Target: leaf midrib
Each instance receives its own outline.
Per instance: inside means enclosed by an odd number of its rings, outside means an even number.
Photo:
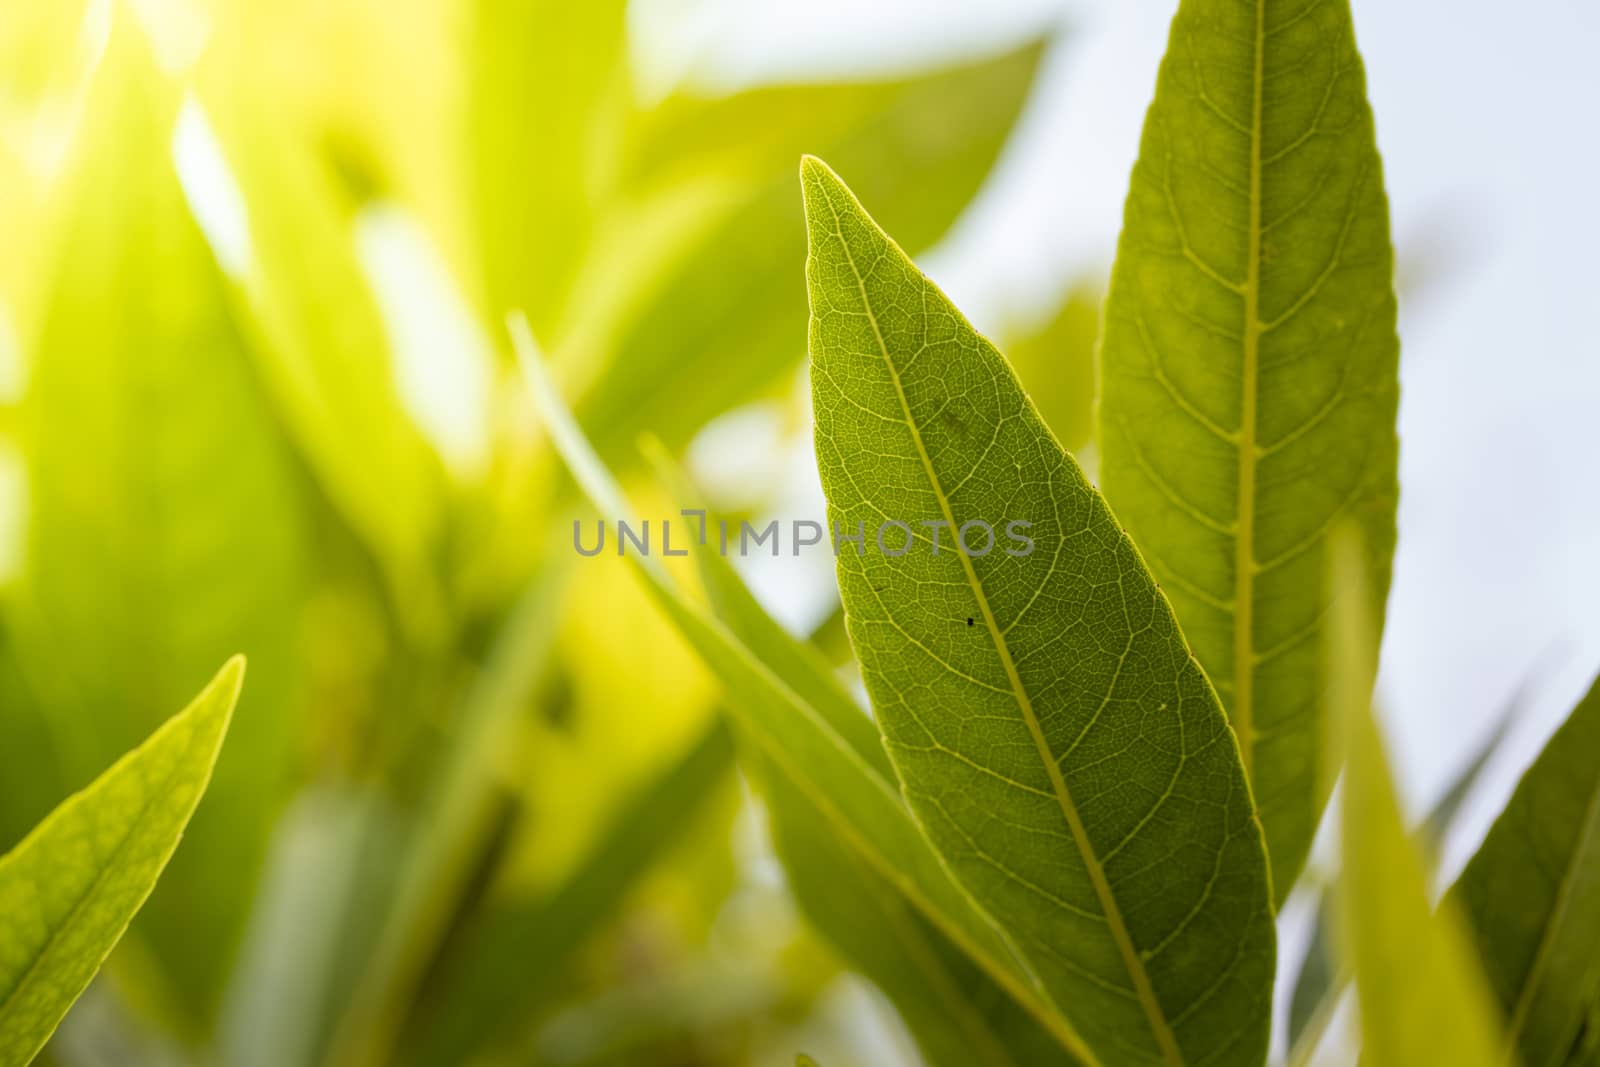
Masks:
[[[1157,999],[1148,974],[1134,946],[1104,872],[1022,681],[1003,633],[996,620],[984,588],[966,554],[957,552],[967,583],[975,595],[981,615],[1005,671],[1015,700],[1052,784],[1052,788],[1088,872],[1107,925],[1112,934],[1158,1045],[1165,1060],[1177,1067],[1184,1065],[1183,1056]],[[839,213],[830,193],[825,196],[834,220],[834,229],[858,287],[863,307],[889,375],[920,461],[943,517],[953,530],[958,524],[915,421],[899,374],[884,339],[861,273],[844,234]]]
[[[1257,451],[1257,385],[1261,326],[1260,309],[1262,170],[1261,152],[1265,37],[1265,1],[1257,0],[1255,33],[1249,159],[1249,190],[1246,276],[1243,287],[1244,319],[1242,331],[1241,408],[1238,453],[1233,631],[1234,670],[1229,713],[1238,742],[1246,780],[1253,783],[1253,687],[1255,660],[1253,625],[1253,587],[1256,568],[1254,534]]]
[[[1550,920],[1543,929],[1532,966],[1519,994],[1506,1034],[1507,1046],[1505,1062],[1513,1065],[1516,1061],[1516,1050],[1537,990],[1542,983],[1551,952],[1560,939],[1557,933],[1563,929],[1570,910],[1572,889],[1577,871],[1600,856],[1600,782],[1591,791],[1578,841],[1571,862],[1565,869]]]

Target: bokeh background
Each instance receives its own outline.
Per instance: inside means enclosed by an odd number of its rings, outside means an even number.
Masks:
[[[1091,468],[1092,339],[1127,182],[1173,3],[1145,0],[547,2],[543,0],[12,0],[0,26],[0,848],[180,706],[233,650],[251,655],[245,698],[213,788],[166,880],[48,1054],[59,1064],[786,1063],[801,1049],[828,1064],[916,1062],[891,1009],[804,927],[716,717],[716,689],[614,560],[577,560],[568,538],[583,509],[542,440],[505,349],[502,313],[522,307],[596,443],[656,510],[637,439],[652,432],[682,456],[716,507],[737,517],[821,518],[803,386],[804,300],[797,155],[821,154],[1015,363],[1058,435]],[[1421,813],[1502,721],[1509,729],[1444,848],[1443,878],[1463,861],[1525,766],[1600,664],[1600,334],[1593,322],[1600,207],[1593,191],[1600,10],[1583,0],[1397,5],[1354,0],[1394,217],[1402,308],[1401,518],[1379,696],[1405,798]],[[849,669],[828,556],[749,561],[748,576],[771,611]],[[1285,974],[1304,948],[1307,905],[1285,912]]]

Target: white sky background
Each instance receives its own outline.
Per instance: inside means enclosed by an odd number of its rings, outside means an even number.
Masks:
[[[1589,0],[1526,0],[1512,8],[1485,0],[1354,0],[1358,39],[1365,57],[1402,271],[1423,276],[1402,292],[1401,533],[1379,685],[1393,758],[1413,812],[1432,802],[1488,731],[1518,685],[1539,667],[1527,705],[1445,850],[1447,873],[1465,861],[1519,776],[1600,667],[1600,340],[1599,195],[1600,135],[1600,6]],[[654,0],[637,19],[641,38],[668,36],[719,84],[738,85],[892,69],[1004,47],[1048,25],[1063,29],[1020,130],[980,200],[923,265],[983,329],[1050,304],[1074,276],[1107,271],[1119,226],[1125,188],[1175,0],[783,0],[779,2]]]

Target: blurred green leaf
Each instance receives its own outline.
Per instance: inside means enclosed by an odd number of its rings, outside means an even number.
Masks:
[[[1003,350],[1041,417],[1064,448],[1076,452],[1091,441],[1092,416],[1095,393],[1095,355],[1102,295],[1092,284],[1076,284],[1069,289],[1050,318],[1029,328],[1012,328],[1004,331]]]
[[[675,761],[629,800],[582,864],[552,893],[534,900],[516,900],[487,914],[447,959],[432,986],[439,1002],[424,1009],[417,1039],[407,1042],[407,1063],[450,1065],[517,1036],[548,1007],[570,980],[568,968],[576,952],[610,919],[644,872],[682,835],[711,794],[727,783],[734,752],[725,726],[719,717]],[[527,960],[539,960],[536,971],[523,972]],[[506,975],[520,973],[524,979],[507,983]]]
[[[1508,1020],[1507,1033],[1525,1067],[1561,1067],[1576,1047],[1583,1027],[1600,1005],[1600,754],[1600,686],[1598,679],[1535,760],[1447,898],[1460,907],[1473,929],[1491,987]]]
[[[1100,405],[1101,480],[1105,494],[1167,592],[1198,658],[1223,699],[1265,827],[1277,902],[1284,900],[1304,864],[1323,806],[1317,750],[1326,682],[1320,657],[1327,533],[1338,519],[1362,524],[1374,604],[1385,601],[1395,540],[1398,342],[1387,204],[1348,0],[1292,8],[1218,0],[1182,0],[1147,118],[1106,306]]]
[[[893,780],[884,774],[882,750],[860,726],[840,726],[863,718],[859,709],[830,700],[815,708],[756,657],[772,654],[783,663],[784,650],[764,644],[752,650],[689,602],[653,557],[632,556],[655,599],[722,682],[738,732],[758,745],[764,765],[778,772],[793,794],[804,799],[811,818],[827,825],[832,835],[855,853],[1036,1019],[1061,1047],[1088,1063],[1097,1062],[985,915],[952,880],[903,805]],[[611,521],[633,516],[618,487],[556,393],[524,326],[512,331],[536,403],[555,446],[589,499]],[[753,635],[774,624],[751,618]]]
[[[475,0],[470,6],[469,88],[467,104],[468,186],[474,261],[479,267],[488,321],[494,322],[510,308],[523,308],[541,336],[553,330],[594,225],[603,165],[621,131],[620,121],[628,87],[624,6],[620,0],[568,3],[561,0]],[[615,111],[609,116],[603,111],[610,100]]]
[[[1335,594],[1326,633],[1331,711],[1325,773],[1331,777],[1343,755],[1342,872],[1338,893],[1345,951],[1357,985],[1363,1040],[1363,1063],[1378,1067],[1411,1067],[1423,1063],[1449,1064],[1453,1067],[1503,1067],[1498,1012],[1453,901],[1446,899],[1436,911],[1430,906],[1425,863],[1403,822],[1371,704],[1371,686],[1376,673],[1376,629],[1366,598],[1370,586],[1358,529],[1348,524],[1336,531],[1328,556]]]
[[[839,841],[797,790],[780,773],[762,769],[775,847],[787,870],[789,886],[807,917],[846,960],[881,989],[901,1015],[930,1067],[983,1064],[995,1067],[1035,1067],[1079,1062],[1032,1016],[907,901],[904,895]],[[758,770],[763,763],[757,751],[749,757]]]
[[[230,980],[216,1040],[221,1062],[231,1067],[310,1067],[321,1062],[335,1010],[345,1002],[346,957],[352,944],[371,944],[370,900],[381,897],[393,868],[380,867],[382,877],[373,877],[372,852],[390,844],[392,827],[372,790],[340,783],[311,785],[293,800],[279,819],[245,942]]]
[[[1348,974],[1336,972],[1337,915],[1331,894],[1319,893],[1311,938],[1294,986],[1289,1010],[1287,1035],[1291,1050],[1290,1063],[1300,1063],[1294,1052],[1303,1049],[1309,1059],[1348,982]],[[1502,710],[1495,727],[1429,811],[1416,835],[1425,854],[1437,847],[1451,827],[1462,804],[1471,793],[1521,707],[1523,695],[1520,691]]]
[[[335,1036],[334,1058],[343,1063],[385,1062],[405,1011],[446,933],[481,858],[503,782],[495,772],[495,758],[507,744],[537,682],[546,671],[555,636],[564,571],[552,563],[529,583],[497,634],[484,663],[451,725],[415,820],[396,849],[399,854],[377,939],[363,964],[357,990]]]
[[[243,249],[219,244],[219,257],[229,268],[259,374],[290,433],[336,509],[360,535],[387,575],[400,617],[413,637],[426,640],[440,631],[442,603],[432,570],[443,519],[443,475],[440,461],[406,411],[398,394],[391,350],[379,310],[355,254],[350,217],[333,170],[275,109],[273,96],[252,75],[248,41],[225,36],[213,44],[198,81],[206,128],[191,114],[184,134],[203,152],[202,129],[209,128],[241,200],[233,206],[244,211]],[[215,177],[207,189],[189,185],[190,198],[218,198]]]
[[[154,945],[159,982],[140,982],[141,1009],[187,1015],[169,1022],[192,1030],[209,1016],[244,920],[272,818],[285,794],[299,712],[298,646],[309,550],[300,474],[256,385],[216,267],[186,207],[167,152],[178,99],[145,54],[139,31],[122,13],[98,72],[69,172],[52,194],[49,255],[41,257],[41,304],[19,434],[29,477],[27,559],[4,605],[26,696],[6,710],[20,743],[0,746],[0,775],[20,805],[0,813],[0,836],[10,836],[43,811],[68,783],[83,780],[151,732],[229,652],[242,649],[254,659],[259,679],[238,709],[233,754],[222,757],[209,803],[190,828],[191,846],[178,856],[135,928],[129,946]],[[31,734],[44,746],[19,744]]]
[[[846,619],[887,745],[913,813],[957,879],[1001,926],[1101,1059],[1120,1064],[1179,1064],[1224,1056],[1236,1063],[1262,1062],[1266,1053],[1275,952],[1266,858],[1235,744],[1215,695],[1184,642],[1170,608],[1103,500],[1043,425],[1006,362],[878,226],[829,167],[809,156],[800,169],[809,229],[810,350],[819,465],[834,529],[877,531],[880,543],[836,555]],[[1031,523],[1027,550],[992,542],[1014,519]],[[989,548],[970,554],[956,547],[972,523],[989,524]],[[936,551],[926,523],[941,523],[949,539]],[[886,520],[904,525],[888,548],[881,547]]]
[[[863,193],[888,206],[884,216],[910,248],[923,249],[940,238],[985,180],[1025,102],[1044,48],[1035,42],[999,57],[911,78],[849,85],[790,86],[759,89],[718,100],[680,94],[641,118],[628,161],[630,187],[656,188],[713,179],[731,183],[720,218],[708,224],[625,314],[607,341],[541,333],[559,364],[572,360],[604,371],[575,406],[584,425],[613,462],[632,462],[632,442],[639,429],[650,429],[676,447],[713,416],[759,392],[799,363],[803,355],[804,295],[792,269],[805,253],[804,223],[792,197],[793,164],[802,152],[823,152],[863,175]]]
[[[0,12],[0,114],[8,118],[12,113],[71,82],[81,70],[85,42],[84,23],[88,0],[62,0],[54,4],[7,4]]]
[[[0,1067],[20,1067],[32,1059],[97,972],[166,867],[210,779],[242,683],[244,661],[235,656],[193,702],[81,792],[68,799],[0,861]]]

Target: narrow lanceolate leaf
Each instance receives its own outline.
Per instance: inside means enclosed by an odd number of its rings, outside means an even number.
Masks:
[[[714,595],[736,628],[733,632],[707,617],[683,595],[654,558],[632,555],[657,602],[723,685],[737,735],[759,754],[758,768],[777,803],[825,827],[833,840],[848,850],[1033,1019],[1054,1043],[1055,1058],[1033,1057],[1032,1062],[1079,1061],[1091,1067],[1101,1064],[1032,973],[1018,962],[1014,946],[988,921],[969,895],[955,883],[901,801],[882,750],[860,712],[804,664],[807,657],[786,654],[765,639],[777,626],[743,614],[742,599],[732,595],[737,585],[708,570]],[[513,335],[537,405],[553,443],[589,499],[607,516],[625,519],[633,515],[616,484],[557,395],[525,332],[514,325]],[[764,661],[770,656],[784,673],[780,675]]]
[[[1386,198],[1347,0],[1182,0],[1147,118],[1106,308],[1100,416],[1103,489],[1167,593],[1199,660],[1218,689],[1236,734],[1265,829],[1277,900],[1285,898],[1304,862],[1326,796],[1318,789],[1326,535],[1336,519],[1361,526],[1373,602],[1383,603],[1395,537],[1397,344]]]
[[[1065,1052],[1045,1028],[885,878],[835,834],[784,772],[761,756],[761,746],[747,736],[740,755],[764,793],[775,848],[787,871],[790,888],[806,917],[827,941],[891,1000],[931,1067],[980,1063],[1000,1067],[1067,1063]],[[791,690],[820,714],[878,776],[890,781],[894,774],[873,723],[843,690],[815,648],[790,636],[762,607],[728,561],[717,550],[691,548],[716,616]],[[710,521],[682,473],[672,466],[663,449],[653,448],[658,466],[681,503],[699,508],[703,521]]]
[[[0,862],[0,1067],[20,1067],[34,1057],[96,972],[154,886],[207,785],[241,685],[244,663],[238,656],[229,662],[195,701],[83,791],[65,802]]]
[[[1291,1051],[1289,1063],[1310,1062],[1296,1057],[1300,1050],[1308,1057],[1320,1040],[1349,979],[1335,955],[1337,926],[1334,902],[1329,894],[1322,894],[1318,902],[1311,939],[1295,983],[1288,1016],[1288,1035]],[[1436,849],[1455,821],[1456,815],[1477,784],[1515,718],[1524,698],[1521,692],[1504,707],[1494,730],[1480,745],[1472,759],[1462,769],[1427,814],[1416,833],[1421,847],[1427,852]]]
[[[1402,818],[1369,698],[1376,662],[1372,620],[1362,595],[1366,582],[1359,543],[1352,527],[1341,527],[1331,548],[1333,587],[1343,593],[1334,600],[1325,647],[1331,673],[1328,769],[1342,753],[1345,762],[1342,833],[1343,870],[1338,896],[1345,951],[1355,976],[1361,1017],[1363,1063],[1375,1067],[1410,1067],[1424,1063],[1450,1064],[1454,1067],[1488,1067],[1501,1064],[1498,1013],[1453,902],[1446,899],[1436,911],[1429,904],[1427,868]]]
[[[1448,898],[1460,903],[1471,924],[1493,990],[1508,1020],[1508,1032],[1523,1067],[1559,1067],[1573,1053],[1586,1020],[1600,1011],[1600,684],[1598,680],[1533,763]]]
[[[1107,506],[1041,422],[1004,360],[876,225],[827,166],[810,158],[801,167],[809,231],[810,346],[818,457],[832,524],[843,535],[865,530],[861,552],[841,541],[838,574],[849,628],[887,745],[915,816],[956,877],[1004,930],[1101,1059],[1118,1064],[1260,1063],[1265,1053],[1275,945],[1265,855],[1237,751],[1215,695],[1184,643],[1170,609]]]

